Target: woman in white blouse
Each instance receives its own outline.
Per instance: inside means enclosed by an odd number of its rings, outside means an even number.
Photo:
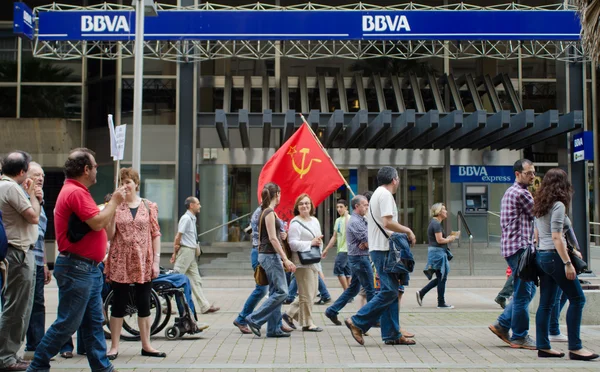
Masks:
[[[321,332],[323,329],[314,325],[312,317],[312,306],[318,290],[318,263],[306,265],[302,265],[298,256],[298,252],[303,252],[310,251],[312,246],[318,246],[322,248],[323,243],[320,222],[314,217],[315,209],[313,202],[307,194],[302,194],[296,200],[294,207],[294,217],[290,223],[288,234],[288,239],[292,252],[292,261],[297,267],[295,274],[298,287],[298,296],[292,304],[287,313],[283,314],[282,318],[290,326],[294,328],[293,320],[298,321],[301,325],[303,331],[316,332]]]

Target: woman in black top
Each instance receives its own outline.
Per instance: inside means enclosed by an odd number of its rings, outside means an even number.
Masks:
[[[429,243],[428,252],[428,261],[424,273],[431,281],[422,289],[416,293],[417,302],[421,307],[423,298],[430,290],[437,286],[438,298],[438,308],[443,309],[450,309],[455,308],[445,302],[445,286],[450,269],[448,257],[450,253],[447,244],[453,242],[456,238],[455,234],[447,238],[441,223],[447,216],[447,211],[445,206],[441,203],[436,203],[431,207],[430,211],[432,218],[427,230]],[[431,280],[435,273],[436,278]]]
[[[279,221],[273,209],[280,203],[281,191],[279,186],[274,183],[267,183],[261,193],[262,201],[261,205],[262,211],[259,221],[259,263],[266,272],[269,284],[269,296],[263,304],[251,314],[246,317],[247,325],[256,336],[261,337],[260,327],[267,322],[267,337],[290,337],[289,333],[283,332],[279,325],[281,317],[281,307],[287,296],[288,290],[284,267],[291,272],[295,272],[295,266],[287,257],[279,239]]]

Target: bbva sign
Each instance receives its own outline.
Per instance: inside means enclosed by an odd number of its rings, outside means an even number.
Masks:
[[[115,16],[103,15],[82,15],[81,18],[81,32],[130,32],[130,27],[127,20],[127,17],[122,15]]]

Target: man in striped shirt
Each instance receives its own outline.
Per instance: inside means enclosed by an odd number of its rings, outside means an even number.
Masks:
[[[513,273],[517,273],[517,269],[519,258],[525,249],[530,249],[533,245],[533,210],[534,200],[527,187],[533,184],[535,177],[535,168],[532,162],[526,159],[516,161],[513,167],[516,179],[515,183],[506,190],[501,202],[501,252],[511,269]],[[513,348],[536,349],[536,342],[528,335],[529,323],[528,306],[535,294],[536,287],[533,282],[524,282],[515,275],[514,280],[513,300],[507,306],[495,323],[489,326],[490,330],[501,339]],[[509,329],[512,329],[512,337],[509,337]]]

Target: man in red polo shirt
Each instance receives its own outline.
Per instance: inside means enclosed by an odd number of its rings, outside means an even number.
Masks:
[[[72,150],[65,164],[65,171],[66,180],[59,194],[55,209],[55,230],[60,253],[56,260],[54,273],[59,289],[59,301],[56,321],[48,330],[36,350],[34,358],[27,371],[50,371],[49,359],[58,353],[61,346],[79,329],[82,335],[89,364],[92,372],[111,372],[115,369],[106,356],[106,344],[102,326],[104,321],[101,292],[103,284],[103,275],[98,266],[105,256],[107,244],[107,237],[105,229],[113,217],[117,206],[124,200],[124,190],[119,189],[114,192],[111,200],[101,212],[90,195],[88,188],[96,183],[97,165],[92,151],[84,147]]]

